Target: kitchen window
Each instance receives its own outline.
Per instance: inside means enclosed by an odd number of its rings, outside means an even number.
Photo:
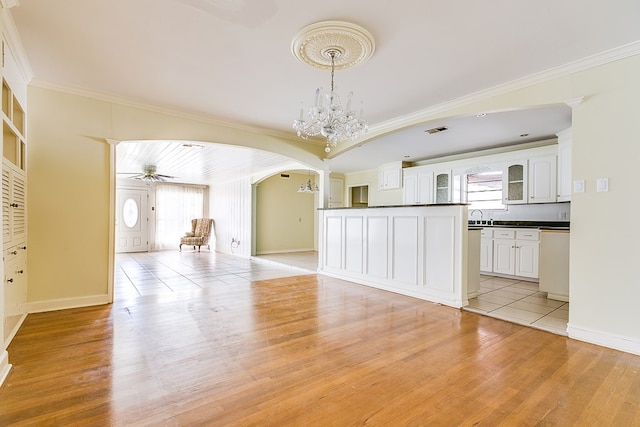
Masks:
[[[489,171],[472,174],[467,174],[467,201],[469,204],[469,209],[506,209],[503,203],[502,190],[502,171]]]

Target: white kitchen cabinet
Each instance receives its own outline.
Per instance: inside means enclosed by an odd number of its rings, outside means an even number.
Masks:
[[[551,299],[569,302],[569,267],[570,245],[570,232],[567,230],[545,230],[541,232],[539,285],[540,291],[547,292],[547,297]]]
[[[504,204],[524,204],[528,202],[527,189],[528,191],[527,181],[528,177],[527,172],[527,162],[525,159],[524,161],[514,162],[507,164],[503,173],[503,200]]]
[[[378,168],[378,190],[383,190],[400,189],[402,186],[402,174],[403,162],[392,162],[394,163],[384,164]]]
[[[452,173],[451,169],[446,171],[436,171],[433,175],[434,187],[435,203],[439,204],[452,203]]]
[[[539,274],[539,230],[526,230],[504,229],[494,229],[493,252],[493,273],[537,279]]]
[[[552,203],[556,202],[556,195],[557,191],[556,176],[557,172],[556,165],[557,160],[555,155],[549,155],[529,159],[528,166],[528,203]]]
[[[404,171],[403,176],[404,183],[403,186],[403,204],[408,205],[429,204],[433,203],[432,192],[433,172],[429,171],[412,171],[409,169]]]
[[[486,273],[493,273],[493,229],[484,228],[481,232],[480,247],[480,271]]]
[[[572,144],[571,129],[569,129],[557,133],[558,139],[558,153],[557,188],[557,201],[562,202],[571,201],[571,160]]]
[[[499,229],[494,230],[493,251],[493,272],[506,275],[515,275],[515,230]]]
[[[538,278],[539,274],[539,241],[517,240],[515,242],[515,254],[516,258],[515,263],[515,275],[521,277]]]
[[[335,208],[344,206],[344,179],[336,177],[330,177],[329,208]]]

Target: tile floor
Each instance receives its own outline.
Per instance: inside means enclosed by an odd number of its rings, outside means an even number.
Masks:
[[[287,253],[269,254],[257,256],[257,258],[267,260],[273,261],[278,263],[301,268],[315,272],[317,271],[318,263],[318,251],[305,251],[303,252],[295,252]]]
[[[482,275],[478,297],[469,300],[469,306],[465,307],[465,310],[474,312],[563,335],[567,335],[566,331],[569,311],[569,303],[548,299],[545,292],[539,292],[538,283]]]
[[[256,258],[246,259],[231,255],[203,250],[202,252],[179,251],[166,251],[116,254],[116,265],[114,279],[114,300],[120,301],[141,296],[156,295],[170,295],[183,291],[189,291],[219,285],[248,284],[252,281],[294,276],[315,273],[315,267],[312,271],[291,264],[287,265],[266,259]]]
[[[253,281],[316,273],[318,255],[315,251],[263,255],[247,259],[221,253],[205,251],[193,252],[162,251],[144,253],[116,254],[116,265],[114,295],[115,301],[121,301],[140,296],[157,295],[171,295],[181,291],[189,291],[217,285],[247,284]],[[561,335],[566,335],[569,303],[547,299],[545,293],[539,291],[537,283],[482,275],[478,297],[470,300],[465,310],[552,332]]]

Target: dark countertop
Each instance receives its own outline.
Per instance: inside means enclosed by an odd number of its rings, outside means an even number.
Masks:
[[[496,220],[486,224],[477,224],[472,220],[469,225],[469,229],[478,227],[482,228],[489,227],[523,228],[533,228],[543,230],[547,229],[550,230],[570,230],[570,221],[510,221]]]
[[[373,206],[367,206],[345,207],[323,208],[317,208],[317,210],[335,210],[358,209],[366,209],[389,208],[396,208],[401,207],[406,208],[425,207],[448,206],[466,206],[469,204],[463,203],[444,203],[440,204],[429,204],[407,205],[395,205]]]

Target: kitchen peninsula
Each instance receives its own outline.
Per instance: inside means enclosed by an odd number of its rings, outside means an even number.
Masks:
[[[325,275],[458,308],[468,305],[469,267],[469,234],[477,231],[469,231],[467,221],[467,204],[444,204],[442,205],[388,206],[357,208],[338,208],[320,209],[319,272]]]

